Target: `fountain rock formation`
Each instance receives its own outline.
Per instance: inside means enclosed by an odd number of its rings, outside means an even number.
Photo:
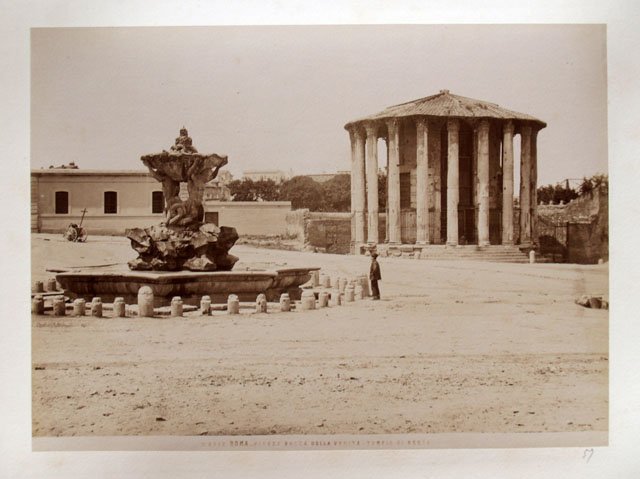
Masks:
[[[235,228],[203,222],[204,214],[203,200],[205,184],[216,177],[220,168],[228,163],[227,157],[215,154],[205,155],[199,154],[193,145],[186,129],[182,128],[179,136],[169,151],[164,150],[160,153],[141,156],[141,160],[148,169],[152,177],[162,184],[165,205],[164,209],[165,221],[159,225],[148,228],[134,228],[126,230],[126,236],[131,240],[132,248],[139,253],[139,257],[129,262],[129,268],[133,270],[175,271],[183,270],[198,271],[230,271],[239,258],[227,253],[239,238]],[[182,201],[179,196],[181,182],[187,182],[188,199]]]

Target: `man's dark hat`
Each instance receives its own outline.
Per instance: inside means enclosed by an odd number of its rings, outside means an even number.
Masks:
[[[371,253],[371,257],[373,258],[377,258],[378,256],[378,254],[374,252],[375,253]]]

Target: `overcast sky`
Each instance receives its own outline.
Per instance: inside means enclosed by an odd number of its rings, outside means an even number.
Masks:
[[[497,103],[506,108],[536,116],[549,124],[538,136],[539,185],[607,171],[607,111],[605,27],[590,25],[520,26],[418,26],[240,27],[32,29],[32,168],[40,168],[72,161],[87,169],[142,169],[139,156],[169,148],[183,125],[187,127],[199,152],[229,155],[229,170],[236,176],[246,169],[283,169],[296,173],[327,172],[349,169],[349,140],[343,124],[393,105],[437,93],[442,88],[452,93]]]

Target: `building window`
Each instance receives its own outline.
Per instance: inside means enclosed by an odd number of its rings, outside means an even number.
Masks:
[[[65,191],[55,191],[55,214],[69,214],[69,193]]]
[[[155,214],[163,213],[164,209],[164,197],[162,191],[152,191],[152,213]]]
[[[118,207],[117,192],[111,191],[105,191],[104,194],[104,214],[117,214]]]

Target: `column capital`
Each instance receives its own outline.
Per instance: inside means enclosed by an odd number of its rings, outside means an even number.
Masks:
[[[503,133],[508,133],[512,135],[513,135],[514,131],[514,125],[513,121],[509,120],[503,124]]]
[[[477,129],[480,131],[488,131],[490,127],[490,123],[488,119],[484,118],[483,117],[477,124]]]
[[[450,131],[459,131],[460,127],[460,119],[451,118],[447,120],[447,130]]]
[[[428,119],[425,117],[417,117],[415,120],[416,125],[428,126]]]
[[[376,123],[369,122],[364,124],[365,132],[366,130],[367,137],[376,136],[377,138],[377,134],[379,129],[379,125]]]
[[[386,125],[389,133],[387,134],[390,136],[397,131],[399,123],[399,120],[396,118],[392,118],[385,120]]]

